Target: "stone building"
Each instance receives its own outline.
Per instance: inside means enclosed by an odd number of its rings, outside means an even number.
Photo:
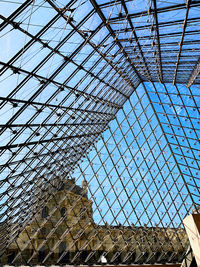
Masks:
[[[151,228],[147,227],[123,226],[122,225],[114,226],[108,224],[102,225],[97,225],[93,218],[92,202],[87,195],[87,185],[84,181],[81,187],[75,184],[74,180],[68,180],[61,183],[54,181],[54,191],[51,187],[45,191],[51,191],[53,197],[43,205],[43,209],[37,212],[34,218],[18,236],[16,242],[12,242],[8,249],[6,254],[1,258],[1,263],[16,263],[26,262],[30,264],[44,263],[47,264],[57,263],[62,264],[68,263],[77,264],[124,263],[129,264],[136,261],[139,263],[145,261],[143,259],[154,260],[158,253],[163,256],[164,255],[169,258],[169,254],[171,254],[173,263],[184,253],[187,246],[187,238],[184,229],[161,228],[157,227]],[[147,252],[146,247],[151,247],[151,251]],[[158,252],[158,246],[163,248]],[[145,246],[148,242],[152,246]],[[142,255],[141,251],[146,251]],[[44,193],[42,190],[39,195]]]

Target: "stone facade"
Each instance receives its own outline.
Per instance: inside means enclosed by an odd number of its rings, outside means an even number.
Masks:
[[[35,264],[45,262],[45,264],[65,263],[80,264],[98,264],[104,261],[110,263],[124,263],[129,264],[133,262],[143,263],[144,259],[154,262],[158,255],[164,256],[175,255],[172,261],[176,261],[185,252],[184,248],[187,247],[187,237],[183,229],[160,228],[158,227],[152,228],[146,227],[126,226],[97,225],[93,218],[92,201],[87,198],[87,187],[85,181],[82,188],[76,185],[74,180],[67,180],[61,184],[57,190],[52,191],[53,196],[51,200],[46,203],[42,210],[37,213],[34,218],[24,230],[20,232],[15,243],[13,241],[1,259],[1,264],[8,263],[24,263]],[[147,248],[151,248],[148,252]]]

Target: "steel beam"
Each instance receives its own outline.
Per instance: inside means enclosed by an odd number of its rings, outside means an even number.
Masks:
[[[159,26],[158,19],[157,9],[157,5],[156,1],[158,0],[153,0],[154,8],[154,13],[153,13],[156,24],[156,32],[157,42],[158,58],[157,67],[158,65],[158,80],[163,83],[162,65],[161,51],[160,42]]]
[[[185,18],[183,24],[183,30],[180,43],[179,44],[179,53],[178,51],[176,66],[174,75],[173,84],[177,83],[176,82],[178,69],[179,67],[180,58],[181,56],[183,43],[186,29],[187,25],[187,22],[189,11],[191,0],[187,0],[186,5],[186,13]]]
[[[189,78],[187,83],[187,87],[189,87],[194,84],[196,79],[198,76],[200,72],[200,56],[196,64],[196,65],[193,70]]]

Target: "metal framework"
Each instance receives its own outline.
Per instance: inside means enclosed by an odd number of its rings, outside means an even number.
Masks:
[[[200,177],[200,46],[200,1],[196,0],[180,1],[140,0],[73,0],[69,1],[37,0],[1,0],[0,25],[0,76],[0,172],[0,253],[3,264],[6,257],[13,264],[31,264],[45,246],[46,250],[42,255],[42,263],[46,265],[60,246],[62,251],[54,262],[60,264],[72,247],[76,248],[73,256],[68,264],[81,264],[102,263],[102,257],[106,258],[108,263],[130,264],[182,262],[188,249],[187,241],[179,235],[183,230],[182,219],[194,209],[199,213],[200,195],[199,181]],[[73,227],[65,220],[68,214],[54,222],[56,212],[61,210],[59,202],[55,195],[58,185],[55,180],[62,182],[75,179],[76,185],[69,186],[68,190],[73,192],[82,180],[87,181],[88,199],[93,201],[93,230],[89,236],[85,231],[89,229],[88,222],[82,223],[82,210],[77,215],[76,204],[83,201],[85,191],[80,192],[76,201],[70,204],[80,230],[76,237],[73,233]],[[47,224],[52,228],[51,232],[42,239],[42,246],[36,247],[34,239],[27,230],[32,222],[38,227],[36,234]],[[45,205],[54,202],[54,208],[42,223],[37,220]],[[131,242],[124,233],[129,230],[137,246],[130,246]],[[65,247],[62,242],[67,234],[71,235],[72,242]],[[109,249],[102,249],[108,236],[113,244]],[[22,246],[19,240],[21,232],[26,234],[26,243]],[[13,247],[17,247],[17,253],[9,259],[9,254]],[[49,247],[53,235],[57,241],[54,247]],[[66,229],[61,235],[59,226],[65,224]],[[30,245],[33,253],[27,257],[27,249]],[[87,256],[80,258],[81,253],[87,248]],[[81,245],[76,244],[80,238],[85,239]],[[113,237],[113,232],[118,230],[119,237]],[[69,201],[67,194],[63,200]]]

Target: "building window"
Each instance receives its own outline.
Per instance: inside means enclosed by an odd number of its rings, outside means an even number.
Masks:
[[[15,251],[9,251],[8,256],[8,263],[11,264],[15,257]]]
[[[38,256],[38,260],[41,264],[44,260],[46,255],[46,251],[44,246],[39,250]]]
[[[41,233],[42,235],[46,235],[46,228],[44,227],[42,228],[41,229]]]
[[[64,190],[64,183],[62,182],[60,182],[58,186],[58,191],[60,191]]]
[[[66,243],[65,242],[61,242],[59,246],[59,253],[62,254],[63,254],[64,251],[65,253],[66,247]]]
[[[153,239],[154,243],[158,243],[156,242],[158,241],[156,236],[153,236]]]
[[[87,258],[88,254],[86,250],[82,250],[84,251],[81,251],[81,258],[82,262],[85,262]]]
[[[42,218],[47,218],[48,216],[49,210],[47,206],[45,206],[42,211]]]
[[[62,207],[60,211],[62,217],[65,217],[66,213],[66,208],[64,207]]]
[[[59,258],[59,263],[68,263],[69,261],[69,252],[66,251],[67,249],[66,243],[65,242],[61,242],[59,246],[59,256],[58,254]]]
[[[86,208],[81,208],[80,211],[80,218],[82,219],[86,219]]]

